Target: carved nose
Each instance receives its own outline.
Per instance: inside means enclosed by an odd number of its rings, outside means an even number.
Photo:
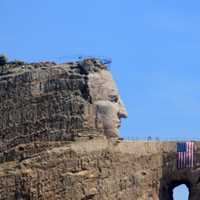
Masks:
[[[119,118],[127,118],[128,116],[128,114],[126,110],[125,109],[124,107],[122,111],[121,109],[118,114]]]
[[[121,99],[119,101],[120,106],[118,114],[119,118],[127,118],[128,116],[128,114],[124,105]]]

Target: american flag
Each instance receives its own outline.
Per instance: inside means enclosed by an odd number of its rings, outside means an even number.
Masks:
[[[178,142],[177,145],[177,167],[178,169],[185,168],[191,168],[193,167],[194,153],[194,142],[188,141],[190,142]]]

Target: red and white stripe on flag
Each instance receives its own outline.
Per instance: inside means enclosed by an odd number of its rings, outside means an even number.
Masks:
[[[178,142],[177,145],[177,167],[178,169],[185,168],[191,168],[193,167],[194,153],[194,142],[189,141],[187,142]]]

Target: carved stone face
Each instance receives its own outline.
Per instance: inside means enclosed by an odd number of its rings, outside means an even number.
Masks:
[[[101,123],[103,127],[104,133],[106,136],[111,137],[117,137],[119,132],[118,130],[120,126],[121,120],[121,118],[125,118],[127,117],[127,113],[125,108],[119,95],[119,93],[115,83],[110,72],[106,70],[100,70],[99,72],[91,73],[89,75],[89,84],[90,96],[91,94],[93,104],[96,106],[96,114],[97,122]]]

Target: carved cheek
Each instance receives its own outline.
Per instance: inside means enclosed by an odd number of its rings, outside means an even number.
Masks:
[[[108,102],[104,102],[104,105],[98,105],[97,108],[98,106],[97,113],[97,118],[102,121],[104,128],[110,128],[115,127],[116,123],[117,125],[118,119],[118,115],[117,106],[113,105],[113,104]]]
[[[114,128],[114,124],[112,120],[113,119],[105,119],[104,117],[103,121],[103,125],[105,129],[110,129]]]
[[[98,112],[97,110],[97,115],[100,119],[101,117],[103,121],[104,118],[104,120],[108,120],[113,118],[113,113],[111,108],[107,107],[99,107]]]

